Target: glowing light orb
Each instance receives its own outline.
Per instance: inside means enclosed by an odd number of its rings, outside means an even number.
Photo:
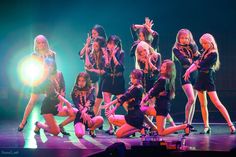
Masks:
[[[45,78],[44,73],[45,75],[44,66],[42,60],[35,57],[26,57],[19,63],[18,70],[18,74],[22,82],[27,85],[32,86],[36,86],[40,84]]]

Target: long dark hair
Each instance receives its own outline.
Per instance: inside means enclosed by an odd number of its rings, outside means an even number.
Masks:
[[[90,77],[88,73],[86,72],[82,72],[77,75],[74,87],[74,90],[76,88],[78,90],[82,91],[86,91],[90,90],[91,86],[92,86],[91,83]],[[81,88],[82,87],[78,87],[78,81],[80,77],[84,78],[86,80],[86,84],[85,87]]]
[[[152,41],[153,41],[153,37],[151,33],[145,28],[140,28],[137,33],[138,33],[139,36],[139,33],[143,33],[145,39],[145,43],[146,42],[151,45]]]
[[[98,32],[98,36],[100,36],[104,38],[106,41],[107,38],[105,30],[106,29],[102,28],[104,27],[98,24],[96,24],[96,26],[95,24],[91,30],[91,33],[93,29],[97,31]]]
[[[112,41],[116,44],[114,45],[117,45],[117,48],[118,46],[121,51],[122,49],[122,43],[120,38],[116,35],[112,35],[108,38],[107,43],[108,43]]]
[[[172,60],[168,59],[165,60],[161,63],[163,64],[161,65],[166,64],[166,70],[163,74],[162,72],[161,75],[164,76],[169,79],[170,83],[169,85],[170,97],[172,100],[175,96],[175,85],[176,73],[176,69],[175,64]]]

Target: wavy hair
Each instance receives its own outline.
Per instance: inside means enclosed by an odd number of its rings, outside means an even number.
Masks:
[[[217,58],[216,62],[213,66],[213,70],[217,71],[218,69],[219,71],[220,65],[219,54],[217,44],[213,36],[214,35],[208,34],[210,33],[206,33],[204,34],[200,37],[199,41],[202,45],[202,40],[204,40],[211,44],[212,46],[207,50],[203,50],[206,51],[210,51],[207,53],[212,53],[212,52],[217,54]]]

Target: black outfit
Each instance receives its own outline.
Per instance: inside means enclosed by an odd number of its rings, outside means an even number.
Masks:
[[[139,129],[141,129],[143,124],[144,119],[144,115],[142,111],[140,109],[140,103],[142,99],[143,89],[144,88],[140,85],[136,86],[131,86],[118,100],[118,102],[122,105],[126,100],[128,103],[128,113],[129,114],[125,115],[125,119],[128,124],[135,127]]]
[[[152,89],[148,92],[148,95],[149,99],[153,97],[157,98],[156,99],[155,105],[156,115],[161,115],[166,117],[167,115],[170,111],[171,105],[170,100],[170,96],[169,85],[170,87],[169,79],[162,77],[160,77],[154,85]]]
[[[86,106],[85,105],[89,100],[90,102],[90,106],[88,106],[86,113],[92,116],[91,117],[91,118],[95,117],[95,115],[93,111],[93,107],[95,102],[95,88],[93,87],[88,90],[84,91],[83,89],[79,89],[79,87],[75,86],[71,94],[72,99],[75,106],[78,110],[76,117],[74,121],[74,125],[79,122],[83,123],[83,119],[81,117],[81,113],[80,106],[82,107],[82,111]],[[83,124],[87,127],[88,127],[88,125],[87,123]],[[83,96],[82,92],[86,92],[85,96],[84,94]]]
[[[130,28],[131,34],[134,42],[131,47],[130,51],[130,55],[131,57],[135,56],[135,52],[138,44],[139,44],[140,40],[138,38],[138,30],[135,31],[133,24]],[[155,30],[152,34],[153,38],[152,43],[151,41],[147,41],[145,42],[149,43],[152,48],[158,52],[159,52],[159,35]]]
[[[199,74],[195,85],[194,88],[199,91],[216,91],[216,87],[214,81],[214,74],[213,65],[216,63],[217,59],[217,53],[215,52],[211,52],[205,51],[201,56],[198,61],[200,63],[196,64],[198,65],[198,68]]]
[[[117,52],[116,52],[115,56],[118,62],[118,66],[117,64],[116,66],[113,59],[110,60],[108,65],[105,66],[104,71],[105,69],[104,79],[102,85],[102,91],[105,92],[112,93],[110,94],[116,95],[123,94],[125,91],[125,80],[123,75],[124,69],[123,63],[124,59],[124,53],[123,51],[119,51]]]
[[[192,60],[192,62],[196,61],[199,57],[198,53],[198,49],[197,45],[191,45],[193,44],[187,45],[182,45],[178,44],[177,47],[173,48],[173,52],[175,56],[178,60],[181,66],[181,68],[180,81],[181,85],[190,84],[194,85],[196,81],[198,73],[197,71],[192,72],[190,75],[190,79],[185,81],[183,77],[186,71],[190,66],[192,63],[189,61]]]
[[[44,99],[42,103],[41,110],[41,114],[50,114],[57,115],[58,113],[57,105],[58,105],[60,101],[59,100],[57,97],[59,92],[63,91],[64,93],[65,89],[65,84],[63,74],[61,72],[57,72],[56,77],[55,79],[48,78],[46,81],[47,86],[46,93],[46,97]]]
[[[151,59],[152,64],[158,69],[154,70],[151,70],[149,66],[149,70],[148,68],[146,73],[145,67],[145,63],[141,62],[138,61],[138,63],[140,67],[143,71],[143,81],[142,79],[143,85],[145,92],[148,92],[153,86],[157,79],[159,74],[159,70],[161,65],[161,56],[159,53],[158,56],[156,59]]]
[[[32,55],[32,57],[36,57],[34,58],[38,59],[38,61],[42,62],[43,65],[44,63],[47,58],[51,58],[51,59],[55,60],[55,53],[51,53],[45,56],[43,56],[40,54],[36,52],[33,52]],[[31,88],[31,92],[35,94],[44,94],[45,92],[46,85],[44,80],[43,82],[38,85]]]
[[[92,65],[92,67],[90,68],[101,70],[103,70],[105,66],[105,60],[103,56],[100,54],[99,56],[95,55],[97,54],[91,53],[89,55],[89,60]],[[94,72],[87,71],[87,72],[90,76],[90,78],[93,84],[94,83],[98,82],[98,91],[97,98],[103,98],[102,93],[102,84],[104,79],[103,75],[100,75]]]

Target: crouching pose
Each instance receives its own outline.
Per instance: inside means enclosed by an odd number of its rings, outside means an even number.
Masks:
[[[95,116],[93,109],[96,94],[95,89],[96,88],[92,87],[90,78],[88,73],[84,72],[82,72],[78,74],[71,96],[74,104],[77,109],[76,117],[74,123],[75,133],[78,138],[82,138],[85,134],[85,128],[89,128],[89,133],[92,137],[96,137],[95,130],[95,129],[100,127],[103,123],[104,119],[100,116]]]
[[[110,123],[120,127],[116,132],[116,136],[119,138],[126,137],[132,134],[141,130],[143,125],[144,118],[144,114],[143,113],[140,109],[140,103],[142,99],[143,92],[143,88],[141,84],[142,76],[142,71],[137,69],[136,69],[131,72],[130,77],[131,84],[132,84],[124,94],[120,97],[116,99],[105,105],[104,104],[104,108],[108,109],[111,105],[116,104],[114,108],[106,113],[107,116],[108,114],[108,119]],[[125,102],[128,103],[128,113],[125,115],[114,115],[115,111],[119,106],[124,104]]]
[[[37,134],[41,133],[40,132],[40,128],[44,129],[45,131],[54,135],[57,136],[60,132],[65,135],[71,135],[65,131],[63,127],[73,121],[74,121],[75,117],[74,110],[75,110],[69,102],[64,98],[65,94],[65,87],[64,78],[61,72],[57,70],[55,60],[49,58],[45,60],[45,62],[48,70],[46,73],[48,77],[47,78],[44,83],[45,85],[46,92],[46,96],[42,102],[41,113],[45,119],[45,123],[37,122],[35,124],[35,128],[34,132]],[[59,116],[68,117],[68,118],[64,120],[61,124],[57,125],[56,121],[53,116]],[[65,102],[66,106],[62,106]]]
[[[175,79],[176,75],[175,64],[170,60],[164,60],[161,66],[160,72],[160,76],[159,78],[154,85],[142,100],[141,104],[142,108],[142,112],[143,111],[148,115],[155,116],[156,118],[156,122],[158,134],[162,136],[170,134],[175,132],[179,130],[185,130],[185,134],[188,135],[190,131],[191,127],[190,125],[186,124],[179,125],[168,127],[170,128],[165,128],[167,115],[169,114],[171,105],[170,103],[171,99],[173,99],[175,95]],[[156,97],[155,107],[145,107],[145,103],[154,96]]]

